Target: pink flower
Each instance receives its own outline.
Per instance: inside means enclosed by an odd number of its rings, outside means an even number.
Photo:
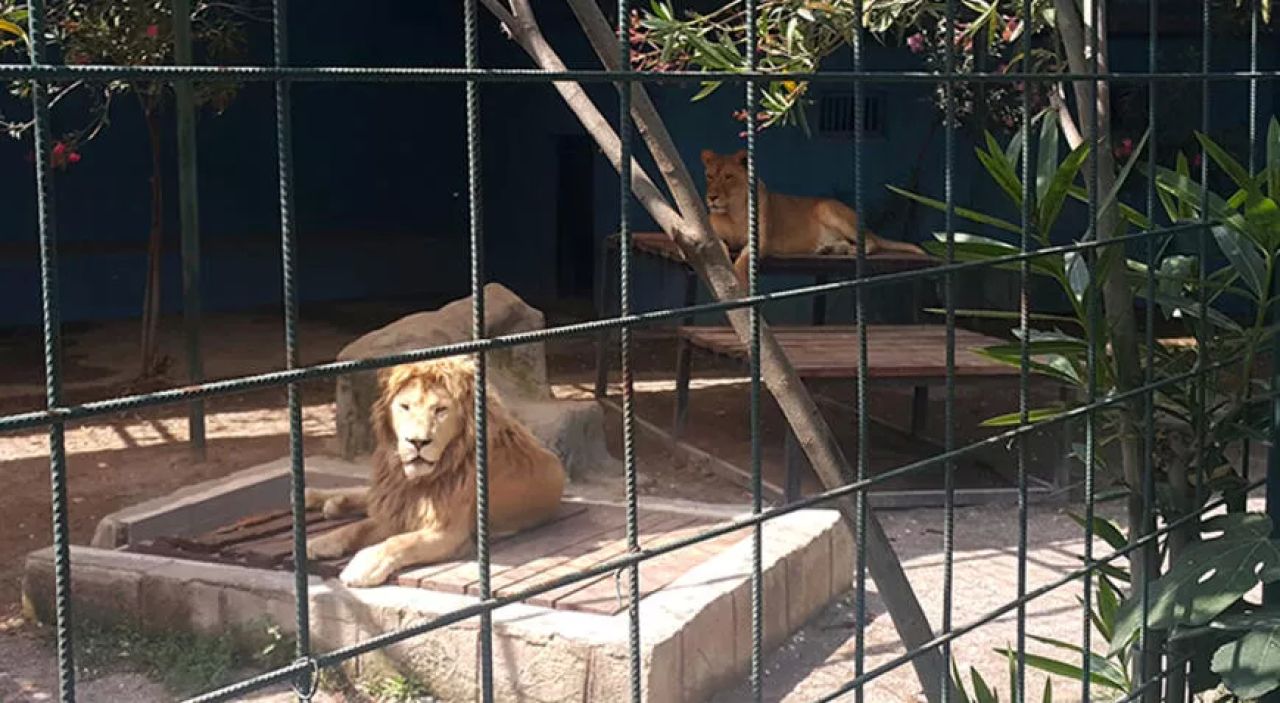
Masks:
[[[145,31],[147,36],[150,38],[157,38],[159,35],[159,28],[157,24],[148,25]]]
[[[1117,158],[1126,159],[1134,152],[1134,144],[1132,138],[1126,138],[1121,141],[1119,146],[1114,149],[1114,153]]]
[[[67,157],[67,162],[73,164],[78,163],[81,159],[81,155],[77,152],[71,152]]]
[[[56,142],[52,149],[52,154],[55,159],[63,157],[66,151],[66,145],[61,142]]]
[[[907,38],[906,43],[911,52],[917,54],[922,53],[924,49],[924,35],[918,32]]]
[[[1012,41],[1016,36],[1022,26],[1021,22],[1015,18],[1010,18],[1007,22],[1002,34],[1003,41],[1008,42]]]
[[[1202,162],[1201,155],[1197,153],[1192,155],[1190,159],[1190,165],[1195,168],[1199,168]]]

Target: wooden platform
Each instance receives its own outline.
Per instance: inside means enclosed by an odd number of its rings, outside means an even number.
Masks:
[[[491,586],[494,594],[500,596],[524,590],[619,557],[627,553],[624,508],[607,505],[566,502],[551,522],[531,531],[494,540],[491,546]],[[191,538],[162,537],[130,546],[128,551],[275,570],[293,570],[291,519],[287,509],[249,517]],[[537,595],[526,602],[560,610],[570,610],[612,615],[626,607],[619,597],[622,586],[611,572]],[[658,591],[693,567],[750,535],[743,529],[642,562],[640,570],[641,598]],[[408,569],[393,579],[399,585],[460,594],[478,595],[478,570],[474,558]],[[688,514],[641,509],[638,520],[642,548],[652,548],[700,533],[718,520]],[[327,520],[316,510],[307,513],[307,532],[310,539],[355,519]],[[351,557],[308,563],[308,572],[323,577],[337,577]]]
[[[856,274],[856,255],[814,254],[796,255],[774,255],[762,257],[760,261],[760,273],[791,273],[808,275],[833,274]],[[931,257],[897,252],[887,252],[866,256],[869,273],[876,274],[925,268],[939,265],[939,261]],[[678,246],[664,232],[636,232],[632,234],[633,247],[638,252],[684,264],[684,258]],[[611,236],[609,245],[616,249],[619,239],[616,234]],[[730,249],[730,257],[736,257],[741,250]]]
[[[867,369],[869,378],[921,382],[946,380],[946,330],[942,325],[869,325],[867,331],[868,352]],[[774,326],[771,330],[799,375],[805,378],[847,379],[857,377],[859,362],[859,342],[857,326],[792,327]],[[1019,375],[1019,369],[977,354],[973,350],[1002,343],[1001,340],[961,329],[955,329],[955,374],[957,378],[1010,377]],[[684,326],[677,330],[681,339],[706,352],[739,360],[746,360],[747,348],[729,326]]]

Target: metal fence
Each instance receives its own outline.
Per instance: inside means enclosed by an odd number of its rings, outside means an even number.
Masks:
[[[301,699],[311,697],[319,669],[470,618],[480,620],[480,696],[493,699],[492,611],[583,579],[616,572],[628,574],[631,689],[616,696],[640,700],[640,564],[644,561],[745,527],[753,529],[751,689],[759,701],[763,678],[762,524],[791,512],[852,497],[857,560],[853,577],[857,644],[847,683],[820,698],[828,701],[851,693],[861,701],[866,683],[919,657],[940,655],[946,662],[955,639],[1013,611],[1017,617],[1015,700],[1025,700],[1027,603],[1075,581],[1083,582],[1081,646],[1090,648],[1092,579],[1112,563],[1149,546],[1221,502],[1130,540],[1127,547],[1102,555],[1093,553],[1098,411],[1125,403],[1144,403],[1144,447],[1149,458],[1155,446],[1154,393],[1193,382],[1203,404],[1206,376],[1239,360],[1215,358],[1202,343],[1193,369],[1157,381],[1153,375],[1154,305],[1146,305],[1144,384],[1103,396],[1097,382],[1097,345],[1089,344],[1087,397],[1083,405],[1033,424],[1029,404],[1031,364],[1028,282],[1036,258],[1074,252],[1096,263],[1103,248],[1145,241],[1148,290],[1154,290],[1158,242],[1188,228],[1183,225],[1059,246],[1034,247],[1030,235],[1033,173],[1030,158],[1022,158],[1022,231],[1017,252],[978,261],[957,261],[954,182],[957,127],[949,120],[945,130],[946,261],[935,269],[862,276],[867,251],[859,241],[857,278],[761,295],[758,284],[759,241],[756,162],[758,84],[772,77],[757,70],[756,53],[747,50],[744,70],[714,73],[678,71],[661,74],[663,81],[720,80],[743,87],[747,125],[750,294],[738,299],[638,314],[631,308],[631,120],[620,119],[620,314],[528,333],[486,338],[483,327],[485,266],[480,118],[482,87],[495,84],[570,81],[617,85],[619,115],[632,114],[632,85],[655,78],[629,69],[628,0],[617,2],[618,70],[528,70],[484,68],[478,53],[476,1],[465,0],[465,66],[454,68],[290,67],[285,0],[273,2],[273,66],[204,67],[191,65],[188,1],[174,0],[178,66],[72,66],[48,62],[45,53],[46,3],[36,0],[29,5],[30,64],[0,66],[0,78],[31,81],[35,126],[35,166],[47,399],[46,409],[0,417],[0,431],[48,427],[61,700],[75,701],[66,465],[63,434],[66,423],[154,405],[190,403],[193,445],[203,444],[203,399],[265,387],[288,387],[296,602],[297,660],[288,666],[197,697],[195,701],[224,701],[275,683],[292,682]],[[302,425],[298,383],[415,361],[465,354],[476,355],[478,388],[486,387],[486,352],[536,341],[615,330],[620,333],[628,553],[599,566],[500,597],[490,590],[485,393],[476,394],[479,598],[475,604],[440,617],[333,651],[315,652],[309,640]],[[286,369],[274,372],[203,383],[193,332],[192,385],[77,405],[64,402],[59,362],[60,341],[57,232],[54,216],[48,84],[52,80],[170,80],[178,90],[184,241],[196,228],[192,82],[206,80],[268,82],[275,86]],[[473,341],[364,360],[301,366],[297,351],[291,85],[301,82],[465,82],[473,316]],[[762,498],[760,441],[762,305],[773,301],[854,291],[858,322],[865,314],[867,293],[877,287],[923,277],[941,277],[948,335],[944,452],[872,477],[868,471],[867,327],[859,325],[857,472],[841,485],[787,504],[766,507]],[[682,320],[695,313],[749,309],[752,515],[657,548],[639,546],[631,331],[637,327]],[[868,490],[895,477],[937,471],[945,482],[943,619],[940,633],[889,662],[867,669],[864,651],[867,608]],[[956,444],[954,278],[961,272],[996,268],[1015,268],[1021,281],[1019,417],[1018,427],[963,447]],[[978,451],[1013,442],[1018,478],[1017,590],[1002,607],[960,625],[953,621],[955,462]],[[1148,125],[1159,122],[1154,96],[1161,80],[1196,81],[1204,91],[1200,128],[1210,130],[1210,84],[1245,81],[1249,91],[1250,171],[1256,173],[1258,88],[1280,76],[1258,68],[1259,7],[1251,11],[1249,71],[1211,71],[1210,0],[1203,1],[1200,71],[1161,73],[1156,65],[1158,0],[1149,0],[1148,68],[1145,72],[1107,73],[1094,56],[1086,71],[1052,74],[1017,71],[961,75],[949,50],[943,73],[866,70],[862,35],[854,32],[852,69],[792,75],[797,80],[851,84],[860,105],[866,83],[907,82],[944,85],[945,103],[954,110],[956,84],[1008,85],[1016,82],[1087,81],[1096,100],[1100,80],[1144,84],[1149,92]],[[1081,567],[1035,589],[1028,587],[1028,462],[1024,440],[1033,427],[1083,421],[1084,562]],[[1138,666],[1138,688],[1126,700],[1138,699],[1153,688],[1182,686],[1186,660],[1171,656]],[[863,162],[861,111],[856,110],[854,136],[855,209],[861,211],[868,174]],[[1096,229],[1099,213],[1097,160],[1090,159],[1089,219]],[[1098,286],[1091,286],[1086,299],[1092,338],[1102,323]],[[1024,157],[1031,148],[1031,103],[1023,91],[1021,141]],[[1146,515],[1153,514],[1153,461],[1145,461],[1142,485]],[[748,46],[756,42],[756,0],[746,0]],[[944,665],[938,685],[943,701],[957,696]],[[1209,217],[1195,225],[1202,259],[1207,252]],[[195,291],[199,270],[194,260],[184,269],[186,290]],[[1154,222],[1155,185],[1147,186],[1147,217]],[[956,1],[946,1],[947,22],[955,28]],[[1092,660],[1082,659],[1083,682],[1088,682]],[[198,321],[195,301],[189,297],[188,319]],[[1023,33],[1022,51],[1031,52],[1031,32]],[[1205,158],[1199,180],[1206,185],[1209,163]],[[1032,13],[1032,0],[1022,0],[1024,17]],[[1091,699],[1089,684],[1081,683],[1081,697]],[[1153,147],[1147,165],[1156,166]]]

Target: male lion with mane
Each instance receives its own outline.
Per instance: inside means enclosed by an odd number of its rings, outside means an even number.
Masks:
[[[851,255],[856,253],[858,214],[847,205],[831,198],[793,196],[769,191],[761,179],[757,179],[757,200],[759,211],[759,251],[761,256],[819,254]],[[710,223],[716,235],[728,246],[741,249],[734,267],[740,283],[746,286],[748,273],[747,154],[745,149],[725,156],[710,150],[702,150],[701,155],[706,175],[706,201],[710,214]],[[916,245],[883,238],[864,228],[860,233],[865,239],[866,255],[889,251],[926,256],[925,252]]]
[[[307,489],[306,508],[322,508],[327,517],[362,512],[367,518],[321,535],[307,545],[310,559],[334,558],[359,550],[338,577],[346,586],[377,586],[401,569],[460,557],[472,545],[476,524],[475,365],[466,357],[453,357],[393,367],[380,373],[380,395],[371,412],[376,441],[373,476],[368,487],[332,490]],[[489,520],[496,536],[525,530],[549,519],[558,510],[566,478],[562,462],[509,413],[492,389],[487,396],[487,437],[489,476]]]

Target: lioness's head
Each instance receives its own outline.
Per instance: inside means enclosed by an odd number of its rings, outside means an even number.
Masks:
[[[474,445],[473,409],[475,365],[466,357],[450,357],[394,367],[386,370],[380,376],[381,394],[374,406],[373,418],[380,445],[394,450],[400,461],[405,475],[410,480],[431,478],[453,463],[451,456],[465,455]]]
[[[747,201],[747,151],[741,150],[733,154],[722,155],[710,150],[702,150],[701,155],[704,166],[706,181],[706,201],[709,211],[713,214],[725,215],[734,212],[745,212]]]

